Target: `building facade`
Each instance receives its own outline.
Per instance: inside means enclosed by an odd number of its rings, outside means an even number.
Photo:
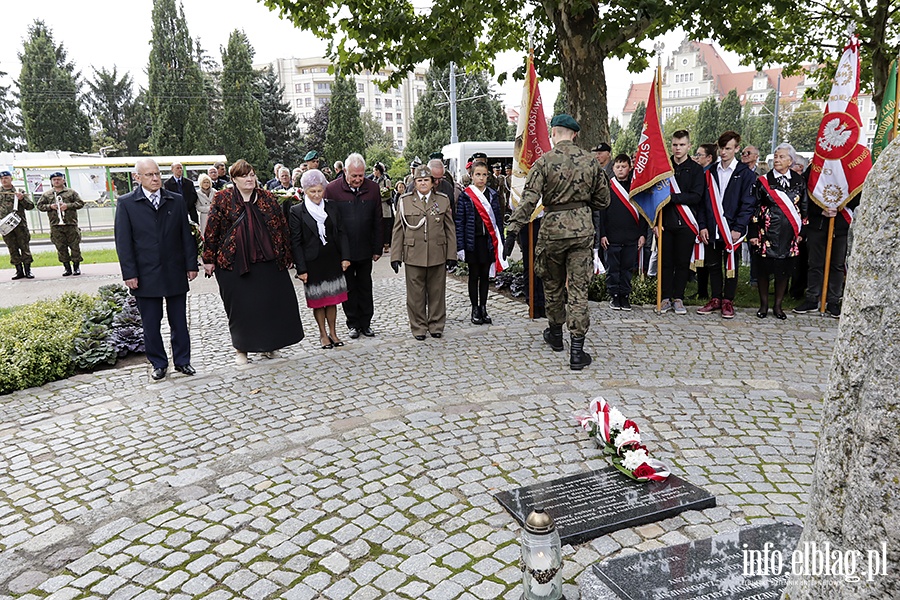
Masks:
[[[671,55],[663,68],[662,100],[662,121],[689,108],[698,110],[701,103],[711,96],[720,101],[734,88],[743,107],[749,103],[751,114],[757,114],[761,111],[770,92],[777,89],[781,68],[753,71],[732,72],[712,44],[686,40]],[[804,74],[781,78],[780,85],[781,108],[802,102],[805,91],[816,83],[816,74],[812,68]],[[870,147],[875,138],[877,109],[870,94],[860,94],[858,98],[864,137]],[[623,127],[627,126],[638,105],[647,101],[652,83],[632,83],[620,119]],[[824,110],[825,102],[818,100],[810,100]]]
[[[425,80],[426,68],[420,67],[407,76],[399,87],[382,92],[376,84],[391,74],[390,69],[374,73],[368,71],[355,75],[357,94],[361,109],[370,111],[393,138],[396,149],[402,150],[406,143],[415,107],[426,88]],[[328,73],[332,63],[323,57],[277,59],[269,64],[255,65],[257,69],[268,68],[273,70],[284,89],[284,99],[290,106],[299,119],[301,131],[305,130],[305,118],[312,116],[317,107],[329,101],[334,75]]]

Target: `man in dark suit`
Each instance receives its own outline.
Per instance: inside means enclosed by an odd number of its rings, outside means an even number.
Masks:
[[[334,180],[327,185],[325,196],[339,208],[343,225],[350,241],[350,266],[344,273],[348,289],[348,299],[343,305],[350,337],[355,339],[362,335],[372,338],[375,334],[371,327],[374,309],[372,273],[373,263],[379,259],[383,250],[383,231],[381,201],[379,185],[365,176],[366,165],[363,156],[353,152],[345,161],[345,176]]]
[[[165,378],[168,361],[160,330],[165,297],[175,369],[187,376],[196,373],[190,362],[190,340],[186,315],[186,296],[190,282],[198,275],[197,248],[189,226],[186,206],[182,197],[162,188],[159,167],[153,159],[141,159],[135,166],[136,176],[140,185],[131,192],[119,198],[115,218],[115,241],[124,283],[135,297],[142,319],[146,354],[153,368],[152,380]]]
[[[197,193],[192,180],[183,176],[184,171],[182,163],[173,163],[171,167],[172,175],[165,183],[165,189],[181,196],[185,202],[190,219],[195,223],[199,224],[198,214],[196,209],[197,199]]]

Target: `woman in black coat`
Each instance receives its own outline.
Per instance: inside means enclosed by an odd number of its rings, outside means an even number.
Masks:
[[[290,211],[290,227],[294,261],[298,276],[303,282],[308,307],[312,308],[320,333],[321,349],[329,349],[344,345],[336,333],[336,305],[347,300],[347,284],[343,273],[350,265],[350,248],[346,233],[341,226],[340,212],[335,205],[324,199],[326,178],[317,168],[303,173],[302,184],[305,193],[303,202],[292,207]]]
[[[800,230],[807,215],[808,198],[805,178],[789,169],[796,159],[796,152],[790,144],[784,143],[776,148],[773,161],[774,167],[768,174],[759,178],[754,189],[758,207],[751,221],[748,236],[749,242],[760,257],[757,281],[760,301],[759,318],[765,318],[768,312],[769,280],[770,274],[775,278],[774,316],[782,320],[786,319],[782,304],[793,267],[794,260],[799,253]]]

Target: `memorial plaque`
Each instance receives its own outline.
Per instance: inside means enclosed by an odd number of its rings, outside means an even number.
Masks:
[[[580,543],[620,529],[641,525],[672,517],[686,510],[699,510],[715,507],[715,496],[673,475],[663,482],[636,482],[612,467],[601,470],[582,473],[551,481],[497,493],[495,497],[521,525],[536,505],[542,507],[554,520],[563,543]]]
[[[608,560],[594,565],[594,572],[602,583],[623,600],[694,600],[700,598],[714,598],[718,600],[779,600],[791,571],[791,555],[796,548],[803,529],[800,525],[776,523],[747,528],[705,539]],[[765,565],[757,554],[755,562],[748,562],[749,573],[745,574],[744,550],[766,552]],[[781,560],[780,568],[776,569],[775,557],[776,553]]]

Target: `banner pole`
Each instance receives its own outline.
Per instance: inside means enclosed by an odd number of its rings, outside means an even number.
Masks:
[[[535,277],[533,229],[533,225],[534,221],[530,221],[527,225],[528,229],[528,233],[527,237],[528,241],[528,247],[527,251],[529,259],[528,262],[529,267],[527,275],[529,283],[529,318],[533,320],[535,317],[535,309],[534,305],[535,301]]]
[[[895,98],[893,128],[893,134],[890,141],[897,137],[898,129],[898,110],[900,110],[900,55],[895,59],[897,66],[895,74]]]
[[[663,232],[662,219],[658,217],[659,224],[658,227],[657,250],[657,267],[656,298],[656,309],[658,313],[661,309],[662,291],[661,293],[662,267],[662,254],[663,250],[662,241]]]
[[[820,313],[824,314],[826,310],[827,293],[829,278],[829,274],[831,258],[832,244],[835,217],[830,217],[827,238],[826,250],[824,268],[824,274],[821,293],[820,304]]]

